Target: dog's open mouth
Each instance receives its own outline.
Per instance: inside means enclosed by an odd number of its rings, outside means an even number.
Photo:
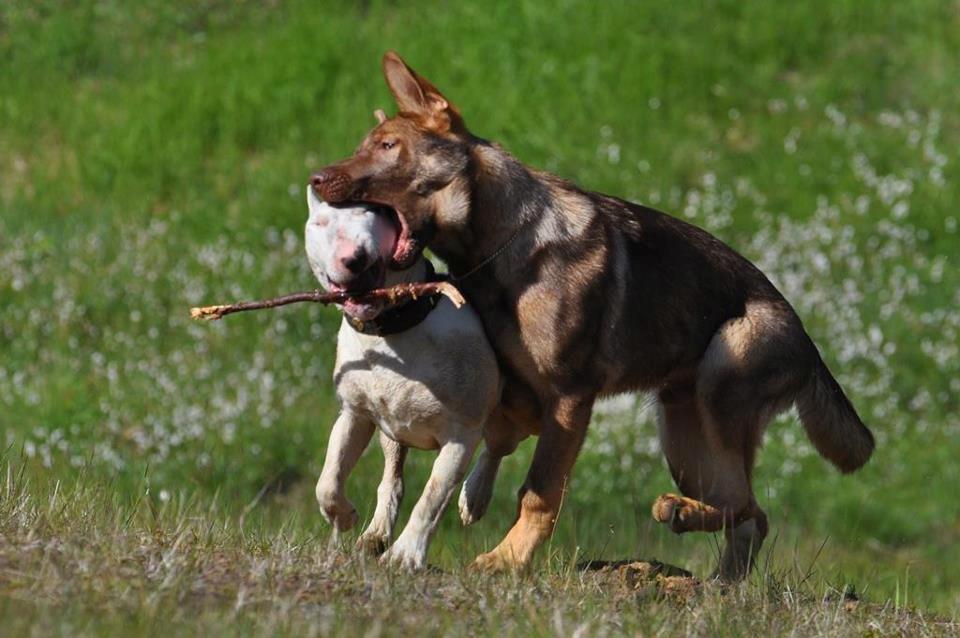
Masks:
[[[389,266],[395,270],[403,270],[410,267],[422,250],[422,241],[411,231],[405,215],[397,209],[381,202],[363,200],[355,203],[375,207],[378,214],[391,223],[396,230],[394,245]]]
[[[419,242],[414,238],[407,223],[405,216],[393,208],[386,207],[386,214],[391,216],[398,229],[397,237],[392,256],[392,267],[399,269],[403,269],[409,267],[420,252]]]
[[[410,267],[422,251],[426,243],[423,232],[413,232],[408,223],[407,216],[404,212],[383,201],[368,199],[366,193],[361,190],[352,197],[343,199],[336,197],[328,198],[336,202],[337,206],[363,205],[376,208],[378,213],[393,224],[397,231],[389,267],[395,270],[403,270]],[[313,184],[311,189],[315,196],[321,199],[325,199],[323,188]]]

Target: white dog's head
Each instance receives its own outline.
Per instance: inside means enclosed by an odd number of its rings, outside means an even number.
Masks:
[[[399,231],[388,215],[384,215],[372,205],[358,204],[334,206],[320,200],[308,185],[307,192],[309,215],[305,230],[305,247],[311,269],[323,287],[332,292],[360,292],[384,286],[387,264],[393,254]],[[384,304],[376,303],[369,304],[347,301],[343,306],[344,311],[359,320],[370,320],[378,315]]]

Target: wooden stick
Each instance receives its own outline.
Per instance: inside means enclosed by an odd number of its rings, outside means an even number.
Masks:
[[[218,320],[226,315],[238,312],[270,308],[301,302],[310,302],[326,304],[342,303],[348,300],[354,300],[358,302],[386,301],[392,304],[405,299],[415,299],[426,295],[443,294],[458,308],[467,303],[455,286],[445,281],[401,284],[387,288],[375,289],[367,292],[356,294],[341,292],[330,293],[320,290],[295,293],[258,301],[247,301],[230,304],[191,308],[190,312],[191,318],[199,320]]]

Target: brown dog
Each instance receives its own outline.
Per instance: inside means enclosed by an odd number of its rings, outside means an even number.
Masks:
[[[654,391],[659,401],[659,435],[673,477],[684,496],[662,495],[653,506],[653,516],[676,532],[725,530],[727,542],[717,575],[731,581],[747,574],[767,531],[766,517],[752,495],[751,471],[767,422],[796,402],[805,430],[818,451],[845,473],[856,470],[870,458],[875,441],[828,370],[791,306],[754,265],[705,231],[650,208],[581,189],[557,177],[528,168],[499,147],[468,132],[458,110],[392,51],[383,58],[383,70],[400,112],[389,120],[378,110],[379,122],[351,157],[312,176],[311,184],[329,202],[362,201],[392,207],[402,230],[393,257],[395,267],[407,267],[427,245],[446,262],[480,315],[507,380],[502,407],[511,424],[502,428],[503,453],[509,453],[523,435],[540,432],[530,472],[519,496],[519,517],[499,546],[476,559],[482,568],[527,566],[537,546],[552,533],[567,481],[586,432],[594,402],[599,396],[638,390]]]

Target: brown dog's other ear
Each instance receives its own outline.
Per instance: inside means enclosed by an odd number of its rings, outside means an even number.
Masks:
[[[388,119],[383,109],[377,109],[374,111],[374,115],[380,125]]]
[[[400,113],[418,116],[427,124],[437,129],[447,130],[463,125],[458,112],[431,83],[417,74],[394,51],[389,51],[384,55],[382,63],[385,79],[396,100]]]

